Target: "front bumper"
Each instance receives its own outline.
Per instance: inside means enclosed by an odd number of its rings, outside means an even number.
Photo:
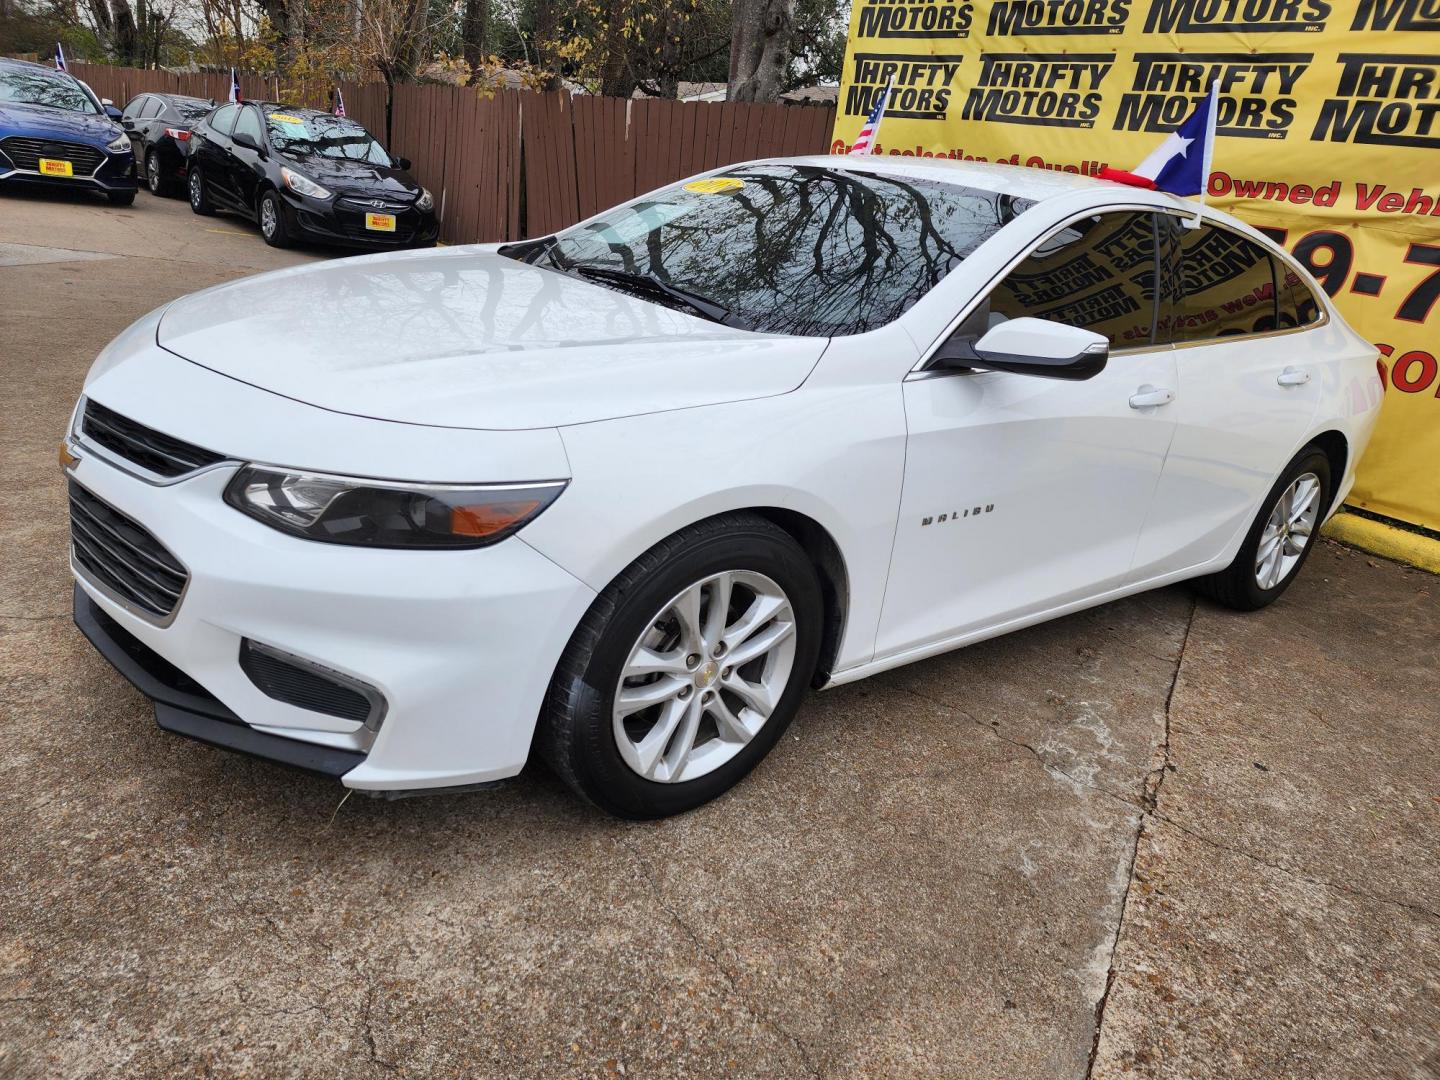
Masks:
[[[185,565],[190,578],[167,626],[125,606],[71,558],[77,582],[76,622],[104,656],[155,702],[159,726],[214,744],[339,777],[345,786],[384,794],[484,784],[517,774],[526,762],[541,703],[561,652],[594,592],[514,536],[490,548],[459,552],[399,551],[341,547],[287,537],[225,506],[220,495],[237,466],[229,462],[166,485],[129,474],[82,441],[70,473],[74,481],[151,532]],[[242,648],[247,639],[375,688],[387,706],[378,729],[267,696],[241,665]]]
[[[20,168],[0,151],[0,186],[19,185],[60,189],[96,190],[108,193],[138,190],[138,182],[135,161],[132,153],[128,150],[119,154],[104,152],[104,158],[93,172],[66,177],[45,176],[35,169]]]
[[[302,197],[286,191],[282,201],[287,217],[287,225],[292,233],[328,244],[376,251],[434,244],[440,228],[434,210],[422,212],[413,208],[387,207],[384,212],[393,214],[396,220],[396,231],[390,232],[369,230],[365,226],[365,211],[358,206],[351,207],[347,196],[323,201]]]

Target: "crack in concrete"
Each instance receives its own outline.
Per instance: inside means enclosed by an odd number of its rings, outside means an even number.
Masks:
[[[362,1031],[368,1050],[369,1058],[372,1063],[388,1071],[395,1072],[399,1071],[399,1066],[380,1057],[374,1034],[372,1016],[375,994],[374,986],[367,982],[366,989],[365,1001],[360,1017]]]
[[[735,998],[755,1022],[774,1031],[794,1047],[807,1073],[816,1080],[821,1080],[823,1073],[811,1058],[809,1048],[804,1041],[764,1014],[751,1000],[737,978],[704,942],[684,918],[667,901],[663,894],[642,871],[637,879],[659,906],[690,941],[694,947],[724,978]]]
[[[1147,818],[1156,812],[1161,788],[1168,772],[1172,771],[1171,756],[1171,712],[1174,695],[1181,673],[1199,601],[1193,598],[1169,687],[1166,693],[1163,712],[1164,726],[1158,766],[1147,773],[1142,783],[1142,803],[1137,820],[1124,890],[1109,952],[1109,960],[1104,989],[1095,1007],[1094,1033],[1085,1071],[1086,1080],[1093,1075],[1102,1036],[1106,1008],[1116,977],[1115,961],[1128,909],[1129,900],[1135,877],[1135,868]]]

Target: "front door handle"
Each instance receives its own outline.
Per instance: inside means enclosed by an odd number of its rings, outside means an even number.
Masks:
[[[1171,403],[1175,398],[1175,392],[1167,388],[1158,388],[1148,384],[1144,384],[1128,399],[1129,407],[1136,409],[1161,406]]]
[[[1303,385],[1309,382],[1311,378],[1310,373],[1288,365],[1277,378],[1277,384],[1281,386],[1294,386]]]

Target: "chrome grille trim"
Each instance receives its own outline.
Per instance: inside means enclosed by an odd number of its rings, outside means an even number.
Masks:
[[[139,423],[87,398],[83,400],[77,414],[76,433],[88,447],[104,452],[105,456],[145,479],[153,482],[170,483],[231,460],[224,455],[170,436]]]
[[[157,626],[168,626],[173,620],[190,582],[189,570],[144,527],[72,479],[69,485],[72,568],[78,577],[129,612]]]

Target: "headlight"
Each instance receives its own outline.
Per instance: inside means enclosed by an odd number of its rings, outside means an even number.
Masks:
[[[432,209],[434,204],[432,194],[426,189],[422,188],[422,193],[416,204],[417,209],[423,211],[428,211]]]
[[[302,195],[318,199],[327,199],[331,197],[331,192],[303,175],[282,165],[281,170],[282,179],[286,186]]]
[[[311,473],[281,471],[251,465],[241,468],[226,488],[224,499],[230,506],[278,530],[310,540],[366,547],[436,549],[481,547],[498,542],[521,528],[550,505],[566,486],[566,481],[487,485],[449,485],[394,482]]]
[[[111,153],[119,153],[134,150],[128,135],[122,132],[122,133],[106,145],[106,149]]]

